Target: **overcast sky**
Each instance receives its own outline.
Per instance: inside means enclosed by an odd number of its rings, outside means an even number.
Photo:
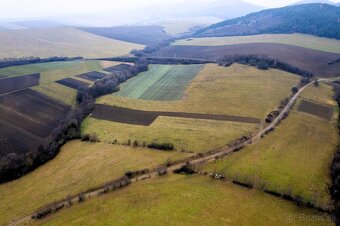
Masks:
[[[35,18],[56,16],[101,13],[117,12],[127,11],[132,12],[140,8],[155,4],[159,4],[165,2],[181,2],[186,0],[0,0],[0,19],[21,18]],[[243,0],[251,3],[268,7],[278,7],[287,5],[295,2],[299,0]],[[195,0],[198,1],[211,2],[212,5],[215,0]],[[333,2],[340,2],[340,0],[333,0]]]

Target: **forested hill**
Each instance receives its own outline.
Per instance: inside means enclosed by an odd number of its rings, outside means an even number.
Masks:
[[[340,39],[340,7],[327,4],[306,4],[302,5],[297,5],[274,9],[265,10],[242,17],[221,22],[200,30],[193,36],[198,37],[209,37],[251,35],[269,33],[275,34],[278,33],[300,33],[309,34],[324,37]]]

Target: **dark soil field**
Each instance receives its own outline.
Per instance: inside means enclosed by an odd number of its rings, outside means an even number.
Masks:
[[[5,95],[0,97],[0,145],[2,154],[10,152],[14,152],[14,153],[30,151],[37,148],[41,141],[49,135],[53,128],[57,127],[59,123],[65,116],[68,112],[70,108],[67,106],[30,89],[27,89]]]
[[[121,26],[119,27],[102,27],[84,28],[80,28],[87,32],[102,36],[113,39],[146,45],[149,45],[161,42],[163,40],[171,38],[163,29],[162,27],[158,26]]]
[[[110,72],[122,70],[130,70],[131,66],[132,65],[126,64],[121,64],[114,66],[103,69],[105,71]]]
[[[334,61],[340,57],[340,54],[324,52],[290,45],[265,43],[259,43],[255,44],[243,44],[219,46],[185,46],[175,45],[167,47],[153,54],[154,57],[167,57],[190,58],[216,60],[222,57],[230,55],[260,55],[270,57],[300,68],[300,69],[308,71],[316,75],[326,77],[331,77],[340,76],[340,63],[335,63],[331,65],[329,63]]]
[[[34,86],[39,84],[40,76],[39,72],[35,74],[27,75],[17,77],[9,78],[0,79],[0,94],[3,94],[19,90]]]
[[[43,138],[36,136],[33,134],[21,128],[6,122],[0,119],[0,145],[1,149],[0,151],[0,155],[6,155],[9,153],[14,153],[18,154],[25,153],[29,151],[35,150],[37,149],[39,144],[43,141]]]
[[[107,76],[106,75],[105,73],[101,73],[96,71],[91,71],[93,72],[90,72],[76,76],[77,77],[78,77],[91,81],[95,81],[99,79],[101,79]]]
[[[242,117],[238,116],[220,115],[198,114],[194,113],[174,112],[161,112],[133,110],[131,109],[117,107],[97,104],[94,111],[92,115],[93,118],[111,121],[129,124],[141,125],[148,126],[154,122],[157,118],[159,116],[176,117],[185,118],[206,119],[224,121],[232,121],[237,122],[259,124],[261,120],[254,118]]]
[[[303,100],[302,100],[299,106],[298,105],[298,110],[302,112],[308,113],[322,118],[330,121],[333,115],[333,109],[331,106],[327,106],[311,102]]]
[[[83,87],[87,87],[91,84],[83,82],[75,79],[69,78],[65,78],[67,79],[60,80],[55,82],[65,86],[75,89],[79,89]]]

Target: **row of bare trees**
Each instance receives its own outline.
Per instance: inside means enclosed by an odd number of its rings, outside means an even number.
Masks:
[[[221,66],[229,66],[233,64],[234,63],[238,63],[257,67],[258,69],[265,70],[272,68],[278,69],[299,75],[305,78],[309,78],[314,77],[312,73],[301,69],[295,66],[281,61],[276,59],[270,58],[266,56],[254,55],[233,55],[229,56],[226,56],[219,59],[218,61]]]
[[[82,57],[59,57],[55,56],[53,57],[46,58],[32,57],[12,58],[5,58],[0,60],[0,68],[2,68],[12,66],[17,66],[30,64],[39,63],[55,62],[60,61],[64,61],[81,60],[84,58]]]

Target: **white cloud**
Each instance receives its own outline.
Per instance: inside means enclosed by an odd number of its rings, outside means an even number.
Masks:
[[[180,3],[188,2],[185,0],[0,0],[0,19],[8,18],[17,19],[37,18],[48,17],[57,17],[75,15],[73,16],[86,15],[96,15],[96,17],[106,14],[111,14],[113,18],[125,17],[126,21],[131,14],[131,20],[133,20],[134,12],[145,7],[155,4],[174,2],[178,2],[178,5],[184,5]],[[243,0],[251,3],[271,7],[276,7],[290,4],[299,0]],[[195,0],[201,2],[208,2],[213,5],[215,0]],[[143,11],[144,14],[148,14],[148,12]],[[337,0],[338,3],[340,0]]]

